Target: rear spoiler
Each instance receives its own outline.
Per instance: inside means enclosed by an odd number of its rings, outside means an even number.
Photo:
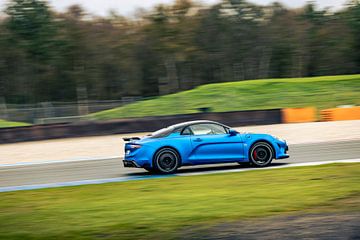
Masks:
[[[129,137],[128,138],[124,138],[122,139],[126,142],[134,141],[135,140],[139,140],[142,138],[138,137]]]

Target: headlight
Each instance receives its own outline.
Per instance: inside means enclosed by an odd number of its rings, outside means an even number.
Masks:
[[[274,138],[282,142],[286,142],[286,140],[279,138],[275,136],[273,136]]]

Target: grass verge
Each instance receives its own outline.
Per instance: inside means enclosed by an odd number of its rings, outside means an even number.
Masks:
[[[310,167],[306,167],[198,176],[184,177],[174,177],[141,181],[72,187],[2,193],[0,195],[0,239],[95,239],[99,238],[112,239],[173,239],[181,229],[198,224],[212,224],[240,219],[282,214],[291,212],[306,211],[318,208],[322,211],[347,209],[346,199],[360,199],[360,164],[332,164]],[[360,205],[350,210],[360,210]]]
[[[0,119],[0,128],[13,127],[28,126],[31,124],[20,122],[15,122],[7,121]]]
[[[197,108],[206,107],[211,107],[214,112],[219,112],[245,110],[268,109],[292,107],[300,107],[313,106],[319,109],[331,108],[341,105],[360,105],[360,75],[345,75],[341,76],[329,76],[308,78],[275,79],[242,81],[204,85],[191,90],[164,96],[149,100],[141,101],[121,107],[92,114],[88,117],[95,119],[103,120],[120,118],[167,115],[191,113],[197,112]]]

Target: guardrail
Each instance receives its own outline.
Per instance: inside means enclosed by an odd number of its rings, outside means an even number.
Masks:
[[[64,124],[58,124],[36,125],[24,127],[8,128],[0,129],[0,143],[12,143],[17,142],[41,140],[61,138],[78,137],[103,135],[132,133],[139,132],[151,132],[170,125],[186,121],[204,119],[216,121],[232,126],[259,125],[282,123],[282,118],[281,109],[274,109],[270,110],[239,111],[229,112],[184,114],[182,115],[164,116],[139,118],[92,122],[79,122]]]
[[[124,97],[120,100],[100,100],[96,101],[76,102],[44,102],[36,104],[9,104],[0,106],[0,117],[9,121],[26,122],[38,124],[49,123],[56,123],[55,121],[60,120],[57,118],[66,117],[81,117],[82,112],[92,113],[126,105],[133,102],[144,99],[140,97]],[[70,119],[66,120],[69,121]]]

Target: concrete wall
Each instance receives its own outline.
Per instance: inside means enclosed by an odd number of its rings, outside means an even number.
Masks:
[[[167,116],[152,117],[125,119],[108,121],[86,122],[82,122],[63,124],[33,125],[34,126],[11,128],[6,128],[0,129],[0,143],[9,143],[50,139],[76,137],[105,135],[143,132],[151,132],[170,125],[186,121],[199,120],[211,120],[220,122],[230,126],[261,125],[282,123],[282,118],[281,109],[273,109],[271,110],[241,111],[214,113],[201,113]]]

